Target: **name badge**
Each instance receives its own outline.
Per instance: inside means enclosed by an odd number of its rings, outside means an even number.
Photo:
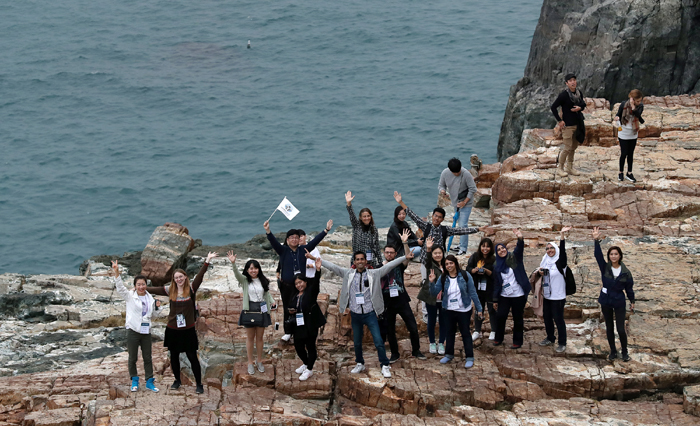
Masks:
[[[294,271],[294,276],[295,276],[301,273],[301,271],[297,270]]]
[[[368,262],[372,261],[373,257],[372,251],[367,251],[366,254],[366,259]]]
[[[509,282],[508,284],[504,285],[502,291],[504,295],[509,295],[513,293],[515,291]]]
[[[608,293],[608,289],[604,287],[602,288],[602,292],[606,294]]]
[[[296,316],[296,325],[299,326],[303,326],[304,324],[304,320],[303,313],[297,313]]]
[[[486,286],[487,284],[485,280],[481,280],[483,281],[480,281],[478,286],[478,290],[482,291],[486,291]]]
[[[186,322],[185,318],[183,314],[177,314],[176,319],[177,326],[178,328],[182,328],[186,327]]]
[[[268,312],[268,308],[266,302],[261,302],[260,304],[260,308],[262,313],[266,313]]]
[[[150,324],[147,322],[143,322],[145,323],[141,323],[140,332],[140,334],[149,334],[150,330]]]
[[[397,285],[393,285],[389,287],[390,297],[398,297],[399,295],[399,290]]]
[[[459,307],[459,302],[457,298],[452,298],[454,299],[449,299],[448,308],[448,309],[452,310],[460,308]]]
[[[361,305],[365,303],[364,294],[362,293],[357,293],[355,294],[356,300],[356,304],[357,304]]]

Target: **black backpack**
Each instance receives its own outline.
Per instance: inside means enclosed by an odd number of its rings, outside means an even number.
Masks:
[[[557,268],[562,275],[564,276],[565,280],[565,292],[567,296],[572,295],[576,293],[576,283],[571,268],[567,266],[565,274],[557,265]]]

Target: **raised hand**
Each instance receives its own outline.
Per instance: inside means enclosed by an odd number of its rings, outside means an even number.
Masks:
[[[435,272],[432,268],[429,276],[429,280],[430,282],[434,282],[436,281],[436,277]]]
[[[432,237],[429,236],[425,241],[426,250],[429,251],[431,251],[434,243]]]
[[[269,220],[268,220],[264,222],[263,226],[267,234],[268,232],[268,235],[271,231],[270,232]]]
[[[347,191],[345,195],[345,199],[348,206],[350,206],[355,197],[352,195],[351,191]]]
[[[599,242],[601,235],[599,229],[599,227],[594,227],[593,230],[592,235],[594,240],[598,240]]]
[[[401,204],[402,200],[402,196],[398,191],[394,191],[394,199],[395,199],[397,203]]]
[[[114,260],[110,263],[112,263],[112,268],[111,275],[118,277],[120,274],[118,266],[118,261],[116,260]]]
[[[406,259],[410,259],[409,260],[414,258],[414,253],[409,249],[405,254]]]
[[[408,229],[404,229],[400,236],[402,243],[406,244],[410,236],[410,230]]]
[[[333,221],[332,219],[327,222],[327,225],[325,229],[327,233],[330,232],[331,229],[333,225]]]
[[[523,236],[520,230],[516,228],[514,229],[513,230],[513,231],[517,238],[523,238]]]
[[[319,257],[316,258],[315,262],[316,270],[319,271],[321,270],[322,264],[322,260],[319,255]]]
[[[562,233],[562,234],[567,232],[571,230],[572,228],[572,226],[566,226],[561,229],[560,233]]]
[[[316,258],[314,258],[308,250],[308,249],[305,248],[305,252],[306,250],[305,256],[307,259],[316,260]]]
[[[218,257],[218,253],[214,252],[209,252],[206,258],[206,263],[210,263],[211,261],[211,259]]]
[[[237,257],[232,250],[231,250],[227,252],[227,256],[229,260],[233,263],[235,263]]]

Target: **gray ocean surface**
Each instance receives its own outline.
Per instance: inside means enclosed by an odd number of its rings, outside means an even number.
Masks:
[[[67,0],[44,2],[29,0],[0,4],[0,273],[77,273],[78,264],[92,255],[142,250],[155,227],[169,221],[187,225],[192,236],[211,246],[244,241],[263,230],[262,224],[286,195],[301,212],[291,223],[278,212],[270,222],[274,232],[293,227],[319,231],[330,217],[339,225],[349,225],[343,192],[353,190],[356,208],[371,207],[377,226],[389,226],[396,205],[391,193],[401,191],[407,204],[423,215],[435,205],[439,173],[453,155],[466,163],[474,152],[486,162],[496,162],[496,145],[510,86],[522,76],[542,0],[408,1],[297,2],[293,1],[143,1]]]

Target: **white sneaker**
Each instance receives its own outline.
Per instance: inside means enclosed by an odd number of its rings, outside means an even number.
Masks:
[[[429,347],[429,352],[432,354],[436,354],[437,352],[437,347],[435,343],[431,343]]]
[[[305,369],[299,378],[300,381],[305,381],[313,375],[313,371],[311,370]]]
[[[286,334],[282,336],[281,340],[286,341],[284,342],[289,342],[289,341],[291,338],[292,337],[291,334]]]
[[[477,332],[473,332],[472,335],[472,339],[473,341],[479,339],[481,337],[481,333]]]
[[[489,340],[495,340],[496,334],[496,333],[492,331],[493,332],[490,332],[489,336]]]
[[[438,345],[438,354],[443,355],[445,354],[445,349],[444,344],[440,343]]]
[[[258,362],[255,364],[257,364],[257,368],[259,372],[264,373],[265,371],[265,369],[262,363]]]
[[[305,372],[304,371],[308,370],[307,369],[306,365],[301,365],[300,367],[295,370],[295,371],[297,374],[301,374]]]
[[[351,374],[356,374],[365,371],[365,367],[364,364],[362,364],[358,363],[351,371]]]
[[[391,367],[388,365],[384,365],[386,366],[382,366],[381,370],[382,374],[385,378],[391,378],[391,370],[390,372]]]

